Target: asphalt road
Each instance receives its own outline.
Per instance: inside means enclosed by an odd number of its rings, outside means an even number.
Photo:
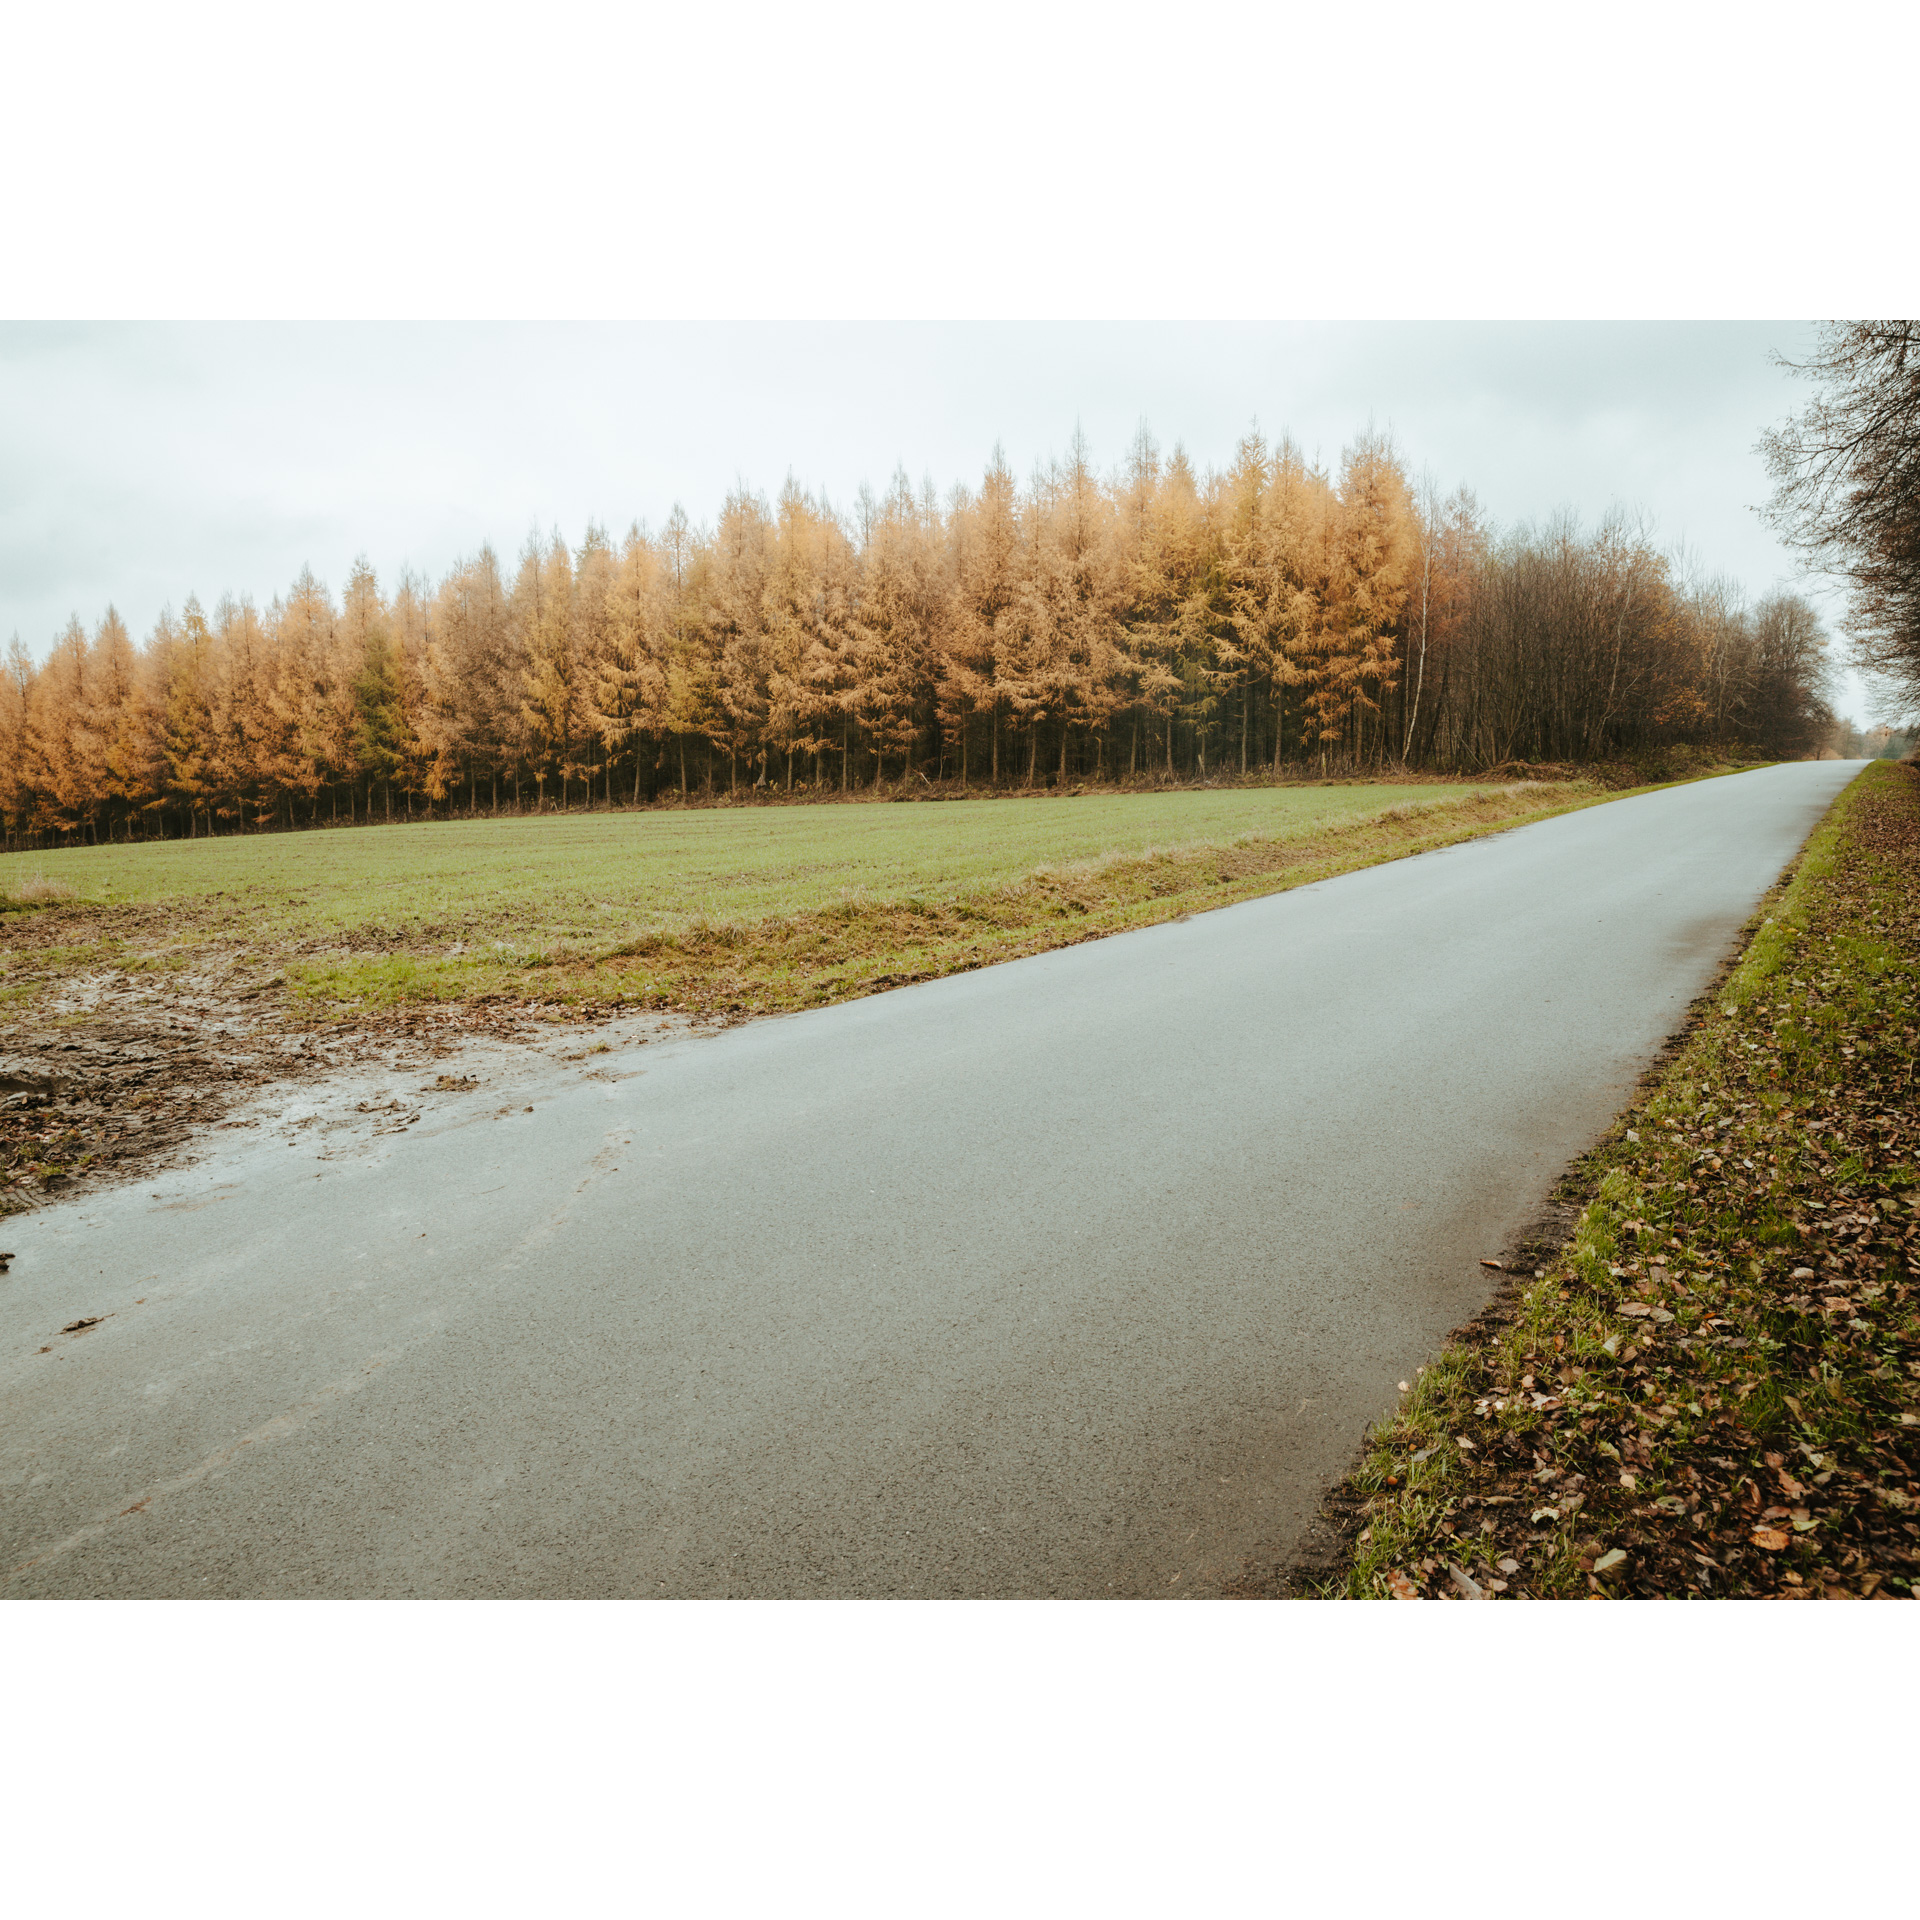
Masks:
[[[1409,1371],[1489,1295],[1481,1260],[1534,1217],[1563,1166],[1599,1134],[1856,764],[1796,764],[1641,796],[1225,910],[837,1007],[607,1056],[502,1109],[488,1092],[344,1162],[244,1131],[198,1168],[4,1223],[16,1260],[0,1291],[0,1589],[11,1595],[1164,1596],[1206,1592],[1288,1547]]]

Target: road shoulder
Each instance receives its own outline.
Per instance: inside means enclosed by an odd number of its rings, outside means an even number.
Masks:
[[[1571,1171],[1559,1198],[1580,1211],[1562,1245],[1515,1248],[1503,1294],[1409,1385],[1288,1565],[1248,1569],[1233,1591],[1243,1596],[1458,1598],[1633,1596],[1909,1597],[1920,1569],[1920,1185],[1912,1111],[1913,1056],[1920,1020],[1920,771],[1878,762],[1843,792],[1784,883],[1761,906],[1744,953],[1604,1142]]]

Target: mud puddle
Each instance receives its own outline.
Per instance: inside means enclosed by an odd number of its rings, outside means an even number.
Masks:
[[[502,1036],[479,1036],[430,1048],[402,1044],[295,1082],[268,1086],[236,1105],[219,1129],[232,1149],[277,1143],[307,1149],[320,1161],[381,1158],[391,1142],[412,1132],[532,1110],[541,1101],[579,1081],[618,1081],[640,1071],[632,1051],[653,1042],[703,1030],[685,1016],[647,1015],[602,1020],[589,1027]]]
[[[143,990],[118,971],[72,974],[31,1019],[0,1033],[0,1216],[18,1213],[209,1161],[231,1162],[240,1148],[306,1143],[324,1159],[367,1153],[420,1126],[528,1105],[571,1078],[615,1075],[617,1056],[652,1041],[713,1026],[674,1014],[611,1015],[527,1004],[403,1008],[345,1023],[299,1019],[287,1008],[275,976],[214,964]]]

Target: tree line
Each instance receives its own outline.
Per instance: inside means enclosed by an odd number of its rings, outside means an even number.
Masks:
[[[1806,602],[1780,593],[1751,608],[1728,582],[1681,579],[1644,526],[1617,515],[1588,531],[1568,515],[1502,532],[1467,492],[1412,479],[1384,436],[1363,434],[1328,472],[1287,439],[1248,433],[1225,470],[1204,472],[1142,431],[1118,471],[1101,475],[1081,438],[1021,486],[997,452],[978,485],[941,496],[903,475],[842,511],[790,481],[774,501],[736,490],[708,528],[676,509],[659,530],[530,537],[511,570],[486,546],[432,584],[407,573],[387,592],[362,559],[337,598],[308,570],[264,609],[243,595],[165,612],[141,646],[110,607],[89,636],[76,616],[39,665],[15,637],[0,678],[0,806],[10,837],[123,838],[739,793],[1164,781],[1403,767],[1462,771],[1623,757],[1674,743],[1706,743],[1788,757],[1816,750],[1826,726],[1824,632]]]

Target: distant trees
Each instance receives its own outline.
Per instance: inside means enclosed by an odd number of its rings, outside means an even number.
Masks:
[[[1806,363],[1782,363],[1816,383],[1817,393],[1804,410],[1764,438],[1760,446],[1776,485],[1767,517],[1785,540],[1849,585],[1850,601],[1846,624],[1857,664],[1888,679],[1911,709],[1920,708],[1920,322],[1888,320],[1829,324],[1821,329],[1813,356]]]
[[[164,614],[139,648],[111,607],[90,636],[75,619],[37,666],[16,640],[0,671],[0,809],[10,834],[105,838],[394,818],[432,811],[613,804],[699,790],[846,790],[935,780],[994,786],[1409,765],[1462,770],[1619,756],[1690,740],[1795,755],[1826,741],[1825,635],[1805,602],[1780,594],[1750,609],[1725,582],[1679,581],[1644,527],[1617,517],[1587,531],[1567,517],[1499,533],[1468,494],[1411,482],[1389,441],[1365,434],[1326,473],[1290,442],[1249,432],[1225,472],[1201,474],[1142,429],[1118,474],[1100,475],[1083,440],[1021,487],[997,452],[977,486],[939,498],[900,475],[844,513],[789,481],[775,502],[738,490],[706,530],[677,510],[658,531],[530,536],[509,578],[490,547],[454,565],[437,585],[403,577],[389,594],[360,559],[336,601],[308,570],[264,609],[230,597]]]
[[[1783,591],[1768,598],[1755,609],[1750,624],[1753,659],[1752,688],[1747,716],[1752,738],[1763,751],[1781,758],[1802,757],[1819,752],[1832,717],[1826,698],[1829,676],[1826,654],[1827,638],[1818,616],[1803,598]]]

